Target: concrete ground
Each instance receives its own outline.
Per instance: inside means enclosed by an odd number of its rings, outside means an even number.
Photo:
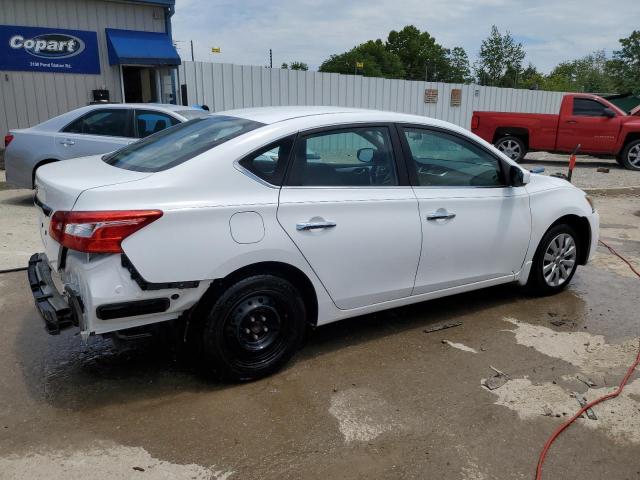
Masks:
[[[579,269],[570,288],[558,295],[545,298],[530,298],[515,286],[503,286],[348,320],[317,329],[283,372],[261,381],[239,385],[222,385],[201,376],[194,364],[159,340],[117,348],[109,341],[97,338],[85,347],[73,330],[54,337],[46,335],[33,305],[25,272],[0,274],[0,310],[4,329],[0,339],[0,479],[227,479],[426,478],[474,480],[532,478],[539,452],[550,433],[579,407],[572,393],[579,392],[591,399],[611,390],[620,380],[638,348],[639,332],[638,298],[640,283],[622,262],[600,247],[593,263]],[[636,373],[621,397],[593,408],[598,420],[581,419],[561,436],[550,452],[545,469],[545,479],[640,479],[640,373]],[[598,195],[595,202],[601,214],[601,237],[640,267],[640,196]],[[28,234],[31,211],[27,192],[0,192],[0,219],[12,226],[0,228],[1,242],[14,242],[5,235],[11,231],[20,239],[11,247],[29,253],[37,249]],[[507,374],[503,384],[490,392],[482,382],[496,374],[492,367]],[[426,334],[431,326],[456,320],[463,325]]]

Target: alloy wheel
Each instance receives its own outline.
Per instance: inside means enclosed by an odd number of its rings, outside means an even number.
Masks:
[[[562,233],[552,239],[547,248],[544,255],[542,270],[545,281],[549,286],[556,287],[565,283],[570,277],[576,267],[577,253],[576,244],[574,239],[570,234]]]
[[[519,159],[521,155],[521,147],[516,141],[512,140],[506,140],[498,143],[497,147],[500,151],[504,153],[513,160]]]
[[[635,167],[640,169],[640,144],[638,144],[629,149],[629,150],[627,154],[627,158],[629,163]]]

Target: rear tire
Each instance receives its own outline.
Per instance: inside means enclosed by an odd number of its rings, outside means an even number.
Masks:
[[[580,250],[580,244],[576,232],[569,224],[559,224],[548,230],[541,240],[535,253],[527,286],[536,295],[550,295],[560,292],[569,285],[577,269]]]
[[[620,157],[621,165],[625,168],[631,170],[640,171],[640,139],[629,142],[624,148]]]
[[[527,152],[525,143],[519,137],[513,136],[505,136],[498,139],[495,144],[495,147],[514,161],[519,162],[524,158]]]
[[[200,331],[201,349],[201,358],[206,370],[225,380],[236,381],[244,381],[253,380],[270,375],[282,367],[293,355],[300,345],[304,336],[306,325],[306,314],[304,301],[297,289],[288,281],[280,277],[268,274],[261,274],[245,278],[228,287],[216,300],[208,311]]]

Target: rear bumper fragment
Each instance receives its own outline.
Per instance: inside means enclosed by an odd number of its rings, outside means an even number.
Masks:
[[[29,282],[36,307],[44,321],[47,332],[52,335],[59,334],[61,330],[78,324],[76,314],[66,298],[57,289],[51,277],[51,270],[48,264],[46,255],[42,253],[37,253],[30,258],[27,271]],[[79,306],[81,302],[73,302]]]

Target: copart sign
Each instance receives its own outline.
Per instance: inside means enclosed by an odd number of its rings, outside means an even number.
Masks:
[[[99,56],[96,32],[70,30],[62,29],[12,26],[0,25],[0,70],[36,71],[64,73],[100,74]]]

